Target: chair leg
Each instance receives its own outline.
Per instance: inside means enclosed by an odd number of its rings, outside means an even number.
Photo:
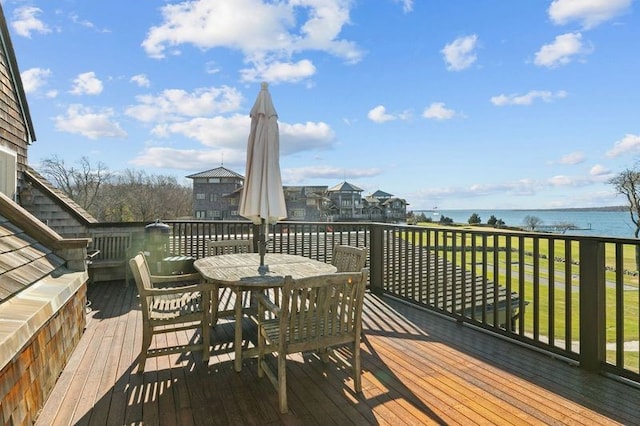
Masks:
[[[203,309],[202,324],[203,354],[203,363],[208,366],[209,359],[210,355],[210,337],[211,333],[210,324],[210,299],[205,296],[207,292],[203,291],[200,296],[204,299],[202,309]]]
[[[362,391],[361,370],[361,360],[360,345],[358,341],[354,344],[353,359],[352,363],[354,371],[354,389],[356,393],[360,393]]]
[[[219,295],[219,289],[218,285],[214,285],[214,290],[211,291],[211,299],[210,297],[211,303],[211,326],[214,327],[216,326],[218,318]]]
[[[264,373],[263,365],[264,359],[265,339],[259,328],[258,331],[258,351],[257,370],[257,374],[259,378],[264,378]]]
[[[323,363],[327,363],[329,360],[329,353],[330,349],[327,347],[323,347],[325,348],[321,348],[318,353]]]
[[[138,373],[144,372],[145,365],[146,361],[146,356],[151,343],[152,337],[151,330],[146,330],[146,328],[143,332],[143,339],[141,351],[138,357]]]
[[[280,411],[283,415],[288,412],[287,394],[286,373],[286,354],[279,352],[278,355],[278,387],[279,405]]]

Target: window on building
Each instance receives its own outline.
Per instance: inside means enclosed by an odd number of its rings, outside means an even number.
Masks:
[[[196,195],[196,200],[204,200],[205,198],[205,193],[198,193],[194,194]]]
[[[197,210],[196,212],[195,210],[195,215],[194,215],[196,219],[205,219],[206,217],[206,212],[201,210]]]
[[[218,194],[210,194],[210,198],[209,196],[211,202],[217,202],[218,200]]]
[[[234,210],[230,211],[230,213],[232,217],[236,217],[239,216],[238,212],[237,210]]]
[[[214,219],[220,219],[221,217],[221,212],[218,210],[209,210],[211,211],[207,211],[207,217]]]
[[[305,216],[305,210],[303,209],[292,209],[290,213],[291,218],[304,218]]]
[[[229,205],[233,206],[237,206],[239,203],[239,199],[237,198],[231,198],[227,201],[229,201]]]
[[[208,181],[208,183],[220,183],[220,178],[209,178]]]
[[[341,206],[342,205],[344,207],[350,207],[352,204],[351,200],[342,200]]]
[[[17,154],[14,152],[0,146],[0,191],[12,199],[16,191],[17,183]]]

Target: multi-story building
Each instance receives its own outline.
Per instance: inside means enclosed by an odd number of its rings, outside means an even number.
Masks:
[[[197,219],[215,219],[219,220],[230,219],[240,219],[238,213],[240,197],[240,191],[244,184],[244,176],[230,170],[223,166],[187,176],[186,177],[193,180],[193,216]]]
[[[405,221],[407,201],[382,191],[378,191],[363,198],[362,189],[345,181],[330,188],[326,186],[282,186],[287,207],[287,220],[312,221],[360,221],[358,220],[400,222]],[[238,213],[241,193],[244,182],[243,176],[222,166],[217,168],[186,176],[193,180],[193,216],[198,219],[235,220],[241,218]]]

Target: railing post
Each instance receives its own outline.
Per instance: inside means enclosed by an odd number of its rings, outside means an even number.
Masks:
[[[601,365],[605,360],[605,343],[606,339],[605,320],[605,249],[604,244],[596,240],[582,239],[579,246],[579,267],[580,285],[579,289],[580,311],[580,366],[589,371],[596,372],[600,371]],[[570,263],[565,266],[570,269]],[[565,261],[570,262],[570,258]]]
[[[380,295],[383,293],[383,266],[385,261],[384,254],[384,239],[383,226],[378,224],[371,224],[370,239],[370,288],[372,293]]]

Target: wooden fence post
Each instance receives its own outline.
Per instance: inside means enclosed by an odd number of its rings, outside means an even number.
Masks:
[[[370,247],[370,288],[372,293],[380,295],[383,293],[383,266],[385,261],[384,254],[384,237],[383,226],[379,224],[371,224]]]
[[[599,372],[606,356],[605,347],[606,340],[605,319],[605,248],[604,244],[594,239],[581,239],[579,247],[579,267],[580,285],[579,289],[580,311],[580,367],[592,372]],[[568,263],[565,267],[572,267]],[[565,261],[570,262],[570,258]]]

